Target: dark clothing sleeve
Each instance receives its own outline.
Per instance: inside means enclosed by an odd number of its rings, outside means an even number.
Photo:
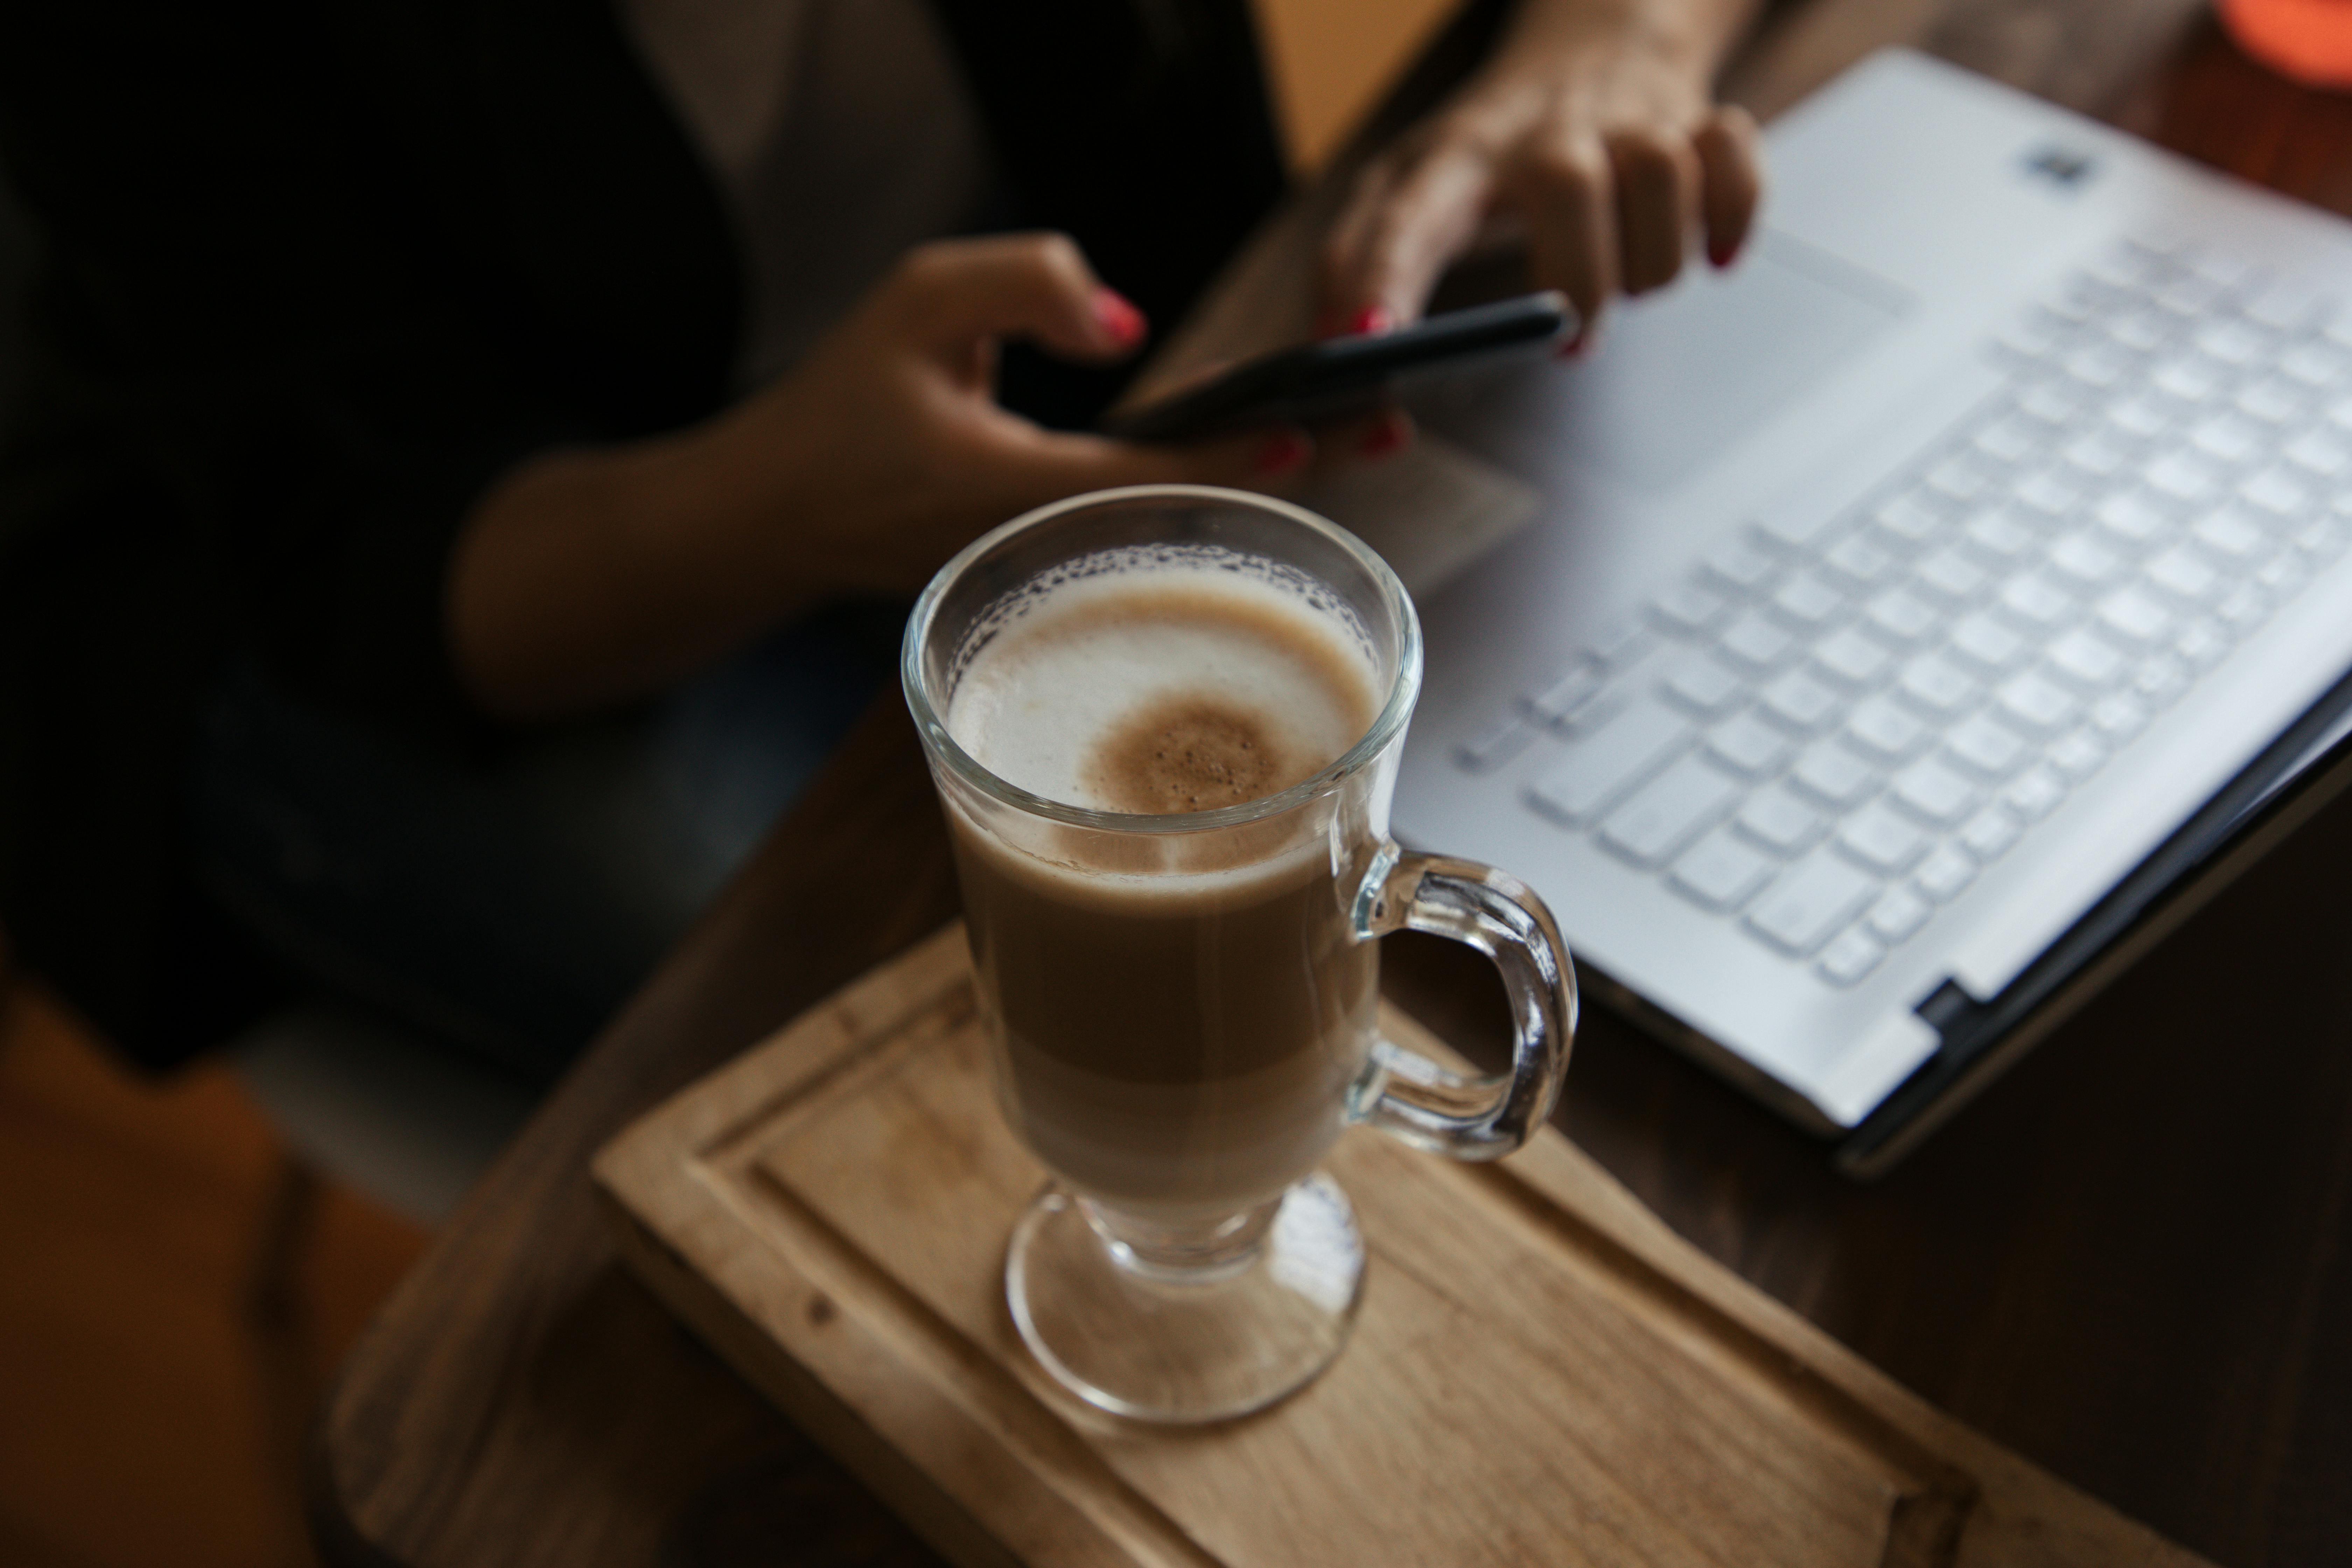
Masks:
[[[153,1060],[183,1054],[250,1013],[263,986],[225,980],[181,815],[182,784],[205,697],[229,658],[258,658],[286,687],[420,744],[467,751],[497,743],[461,694],[444,641],[443,582],[457,531],[503,471],[550,447],[632,440],[706,417],[726,397],[742,291],[729,221],[698,157],[622,36],[610,0],[74,0],[0,6],[0,158],[47,239],[30,414],[0,463],[0,917],[17,950],[120,1042]],[[1171,325],[1282,183],[1244,0],[937,0],[972,79],[1009,185],[1013,222],[1070,229],[1105,276]],[[1081,424],[1116,390],[1118,377],[1008,355],[1006,401],[1055,423]]]

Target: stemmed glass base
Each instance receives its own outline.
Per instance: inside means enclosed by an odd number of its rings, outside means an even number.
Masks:
[[[1204,1229],[1171,1233],[1051,1184],[1032,1203],[1014,1228],[1005,1266],[1008,1305],[1023,1339],[1047,1372],[1081,1399],[1124,1417],[1167,1423],[1201,1423],[1238,1416],[1265,1407],[1304,1386],[1328,1365],[1345,1342],[1360,1302],[1364,1266],[1363,1246],[1346,1196],[1330,1178],[1318,1172],[1265,1205]]]

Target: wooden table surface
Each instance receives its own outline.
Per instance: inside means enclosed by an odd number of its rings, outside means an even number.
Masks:
[[[1936,1404],[2120,1509],[2231,1568],[2352,1563],[2352,796],[2345,797],[2174,934],[1881,1184],[1856,1187],[1832,1173],[1822,1148],[1611,1016],[1589,1013],[1561,1110],[1563,1127],[1679,1232]],[[617,1263],[589,1194],[589,1156],[625,1121],[952,915],[956,899],[940,823],[913,733],[894,697],[881,701],[751,866],[553,1094],[387,1306],[347,1369],[311,1445],[313,1520],[330,1561],[356,1564],[934,1563],[920,1542],[671,1320]],[[1752,103],[1784,103],[1872,44],[1910,38],[2252,178],[2352,214],[2352,99],[2294,89],[2242,58],[2204,16],[2174,1],[1823,0],[1784,15],[1732,80]],[[1478,959],[1423,938],[1388,944],[1391,993],[1456,1040],[1500,1037],[1499,1001]]]

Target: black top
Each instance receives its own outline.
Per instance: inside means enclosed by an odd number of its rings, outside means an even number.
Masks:
[[[345,0],[333,5],[93,0],[0,12],[0,153],[47,238],[33,397],[0,471],[0,915],[19,953],[135,1054],[165,1060],[242,1021],[257,998],[221,964],[186,863],[178,799],[195,706],[227,657],[250,652],[293,688],[446,747],[497,746],[498,732],[468,710],[445,655],[440,594],[452,537],[478,496],[519,458],[553,445],[636,438],[705,417],[723,403],[745,290],[721,201],[606,6],[589,0]],[[1244,0],[937,0],[983,111],[1017,224],[1070,230],[1108,282],[1170,323],[1280,189],[1280,166]],[[1054,423],[1082,423],[1119,379],[1010,355],[1005,400]]]

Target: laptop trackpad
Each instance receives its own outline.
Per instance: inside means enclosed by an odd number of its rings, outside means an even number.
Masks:
[[[1904,289],[1788,236],[1764,231],[1745,260],[1727,275],[1695,266],[1670,289],[1613,308],[1598,351],[1589,360],[1566,365],[1543,418],[1555,454],[1644,490],[1664,488],[1696,471],[1762,418],[1780,410],[1905,312],[1913,300]]]

